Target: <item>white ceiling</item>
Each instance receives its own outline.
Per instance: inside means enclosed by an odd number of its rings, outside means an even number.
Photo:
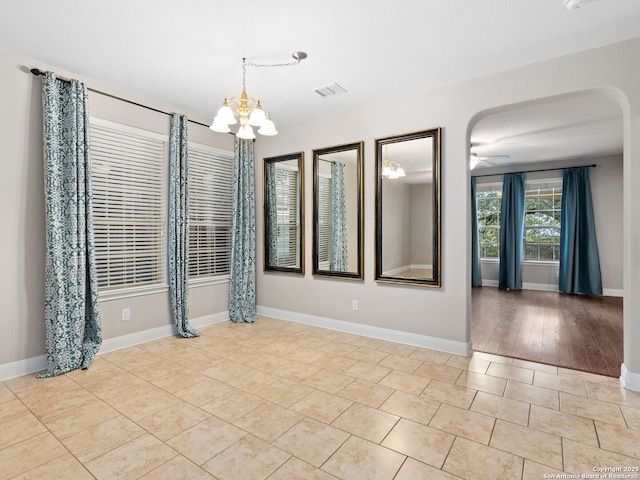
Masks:
[[[573,97],[495,114],[480,120],[475,126],[471,134],[471,152],[477,154],[481,161],[477,168],[512,165],[578,158],[613,155],[622,153],[623,141],[622,110],[614,100],[603,96],[592,95],[585,97]]]
[[[272,3],[262,0],[225,1],[217,0],[109,0],[0,0],[0,49],[17,53],[114,87],[117,91],[199,116],[199,120],[210,121],[223,98],[241,94],[242,58],[286,56],[297,50],[308,52],[309,58],[294,68],[247,68],[247,94],[260,99],[278,127],[386,98],[418,91],[640,36],[640,0],[587,0],[583,8],[567,11],[562,0],[329,0],[317,1],[281,0]],[[507,129],[515,124],[503,115],[478,125],[477,142],[516,143],[515,138],[528,142],[528,135],[552,127],[538,123],[546,114],[517,122],[522,130]],[[348,94],[322,99],[313,89],[336,82],[348,90]],[[597,109],[590,112],[590,122],[601,124]],[[513,145],[506,150],[515,159],[520,152]],[[492,132],[491,122],[502,131]],[[605,117],[610,119],[612,112],[608,108]]]

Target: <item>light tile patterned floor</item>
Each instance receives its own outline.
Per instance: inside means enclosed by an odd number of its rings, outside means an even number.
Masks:
[[[271,479],[415,480],[420,479],[543,479],[562,473],[593,474],[596,467],[640,468],[640,393],[623,390],[615,379],[480,353],[468,358],[262,317],[254,324],[224,323],[202,329],[200,339],[168,338],[98,356],[90,368],[47,380],[26,376],[0,383],[0,479],[46,479]]]

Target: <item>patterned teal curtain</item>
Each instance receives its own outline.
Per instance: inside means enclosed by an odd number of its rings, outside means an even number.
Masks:
[[[267,210],[268,246],[268,266],[278,266],[278,220],[277,215],[278,207],[276,173],[276,164],[272,162],[267,164],[266,180],[267,196],[267,201],[265,206]]]
[[[230,284],[229,312],[231,321],[253,323],[257,317],[255,312],[256,306],[255,220],[254,150],[252,140],[236,138],[235,145],[232,209]]]
[[[602,282],[598,248],[597,244],[589,175],[589,167],[581,167],[563,170],[563,183],[561,217],[559,288],[560,292],[578,294],[602,295]]]
[[[504,174],[501,208],[500,225],[500,255],[499,278],[499,288],[514,290],[522,289],[521,263],[523,255],[524,233],[524,200],[525,196],[524,177],[522,173]]]
[[[171,120],[170,129],[169,152],[170,173],[169,180],[169,211],[168,234],[168,255],[169,293],[174,321],[181,336],[188,338],[198,337],[200,333],[189,325],[188,290],[188,282],[189,278],[188,269],[189,218],[188,205],[188,144],[187,117],[173,113]]]
[[[331,266],[331,270],[336,271],[347,271],[348,267],[347,242],[347,222],[345,192],[344,169],[345,165],[338,162],[332,162],[331,166],[332,206]]]
[[[482,286],[482,274],[479,250],[478,229],[476,194],[476,177],[471,177],[471,215],[472,223],[471,227],[472,233],[472,286]]]
[[[80,368],[87,369],[102,344],[93,231],[91,176],[89,157],[88,122],[88,100],[86,87],[75,79],[69,82],[56,79],[54,73],[46,72],[43,79],[44,175],[46,227],[45,280],[45,306],[46,344],[48,368],[39,377],[50,377]]]

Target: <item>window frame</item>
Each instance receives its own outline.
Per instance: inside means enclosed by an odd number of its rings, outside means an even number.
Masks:
[[[276,202],[277,214],[277,228],[278,232],[277,241],[278,258],[285,257],[284,252],[280,252],[280,249],[286,247],[288,251],[286,257],[293,261],[283,267],[301,269],[301,255],[297,255],[297,246],[300,245],[302,228],[301,225],[301,216],[298,211],[300,203],[298,197],[298,193],[300,190],[300,172],[297,166],[282,164],[282,162],[274,162],[274,167],[276,175],[276,196],[284,200],[281,202]],[[288,242],[279,242],[285,235]],[[287,171],[291,178],[284,178]],[[281,234],[281,228],[285,231],[287,235]],[[289,221],[280,221],[286,217]]]
[[[562,177],[551,177],[549,178],[525,180],[525,200],[526,198],[526,193],[535,190],[550,188],[560,189],[560,195],[563,187]],[[476,184],[476,206],[478,201],[477,194],[483,192],[499,192],[500,198],[502,191],[502,183],[493,183]],[[529,265],[559,265],[559,258],[555,260],[532,259],[523,258],[521,263]],[[480,257],[481,262],[486,263],[499,263],[499,259],[500,245],[498,245],[498,257]],[[480,244],[480,228],[494,228],[499,231],[499,227],[482,225],[478,222],[478,245],[480,256],[483,252]],[[526,255],[526,240],[523,235],[523,255]],[[544,228],[550,226],[540,225],[535,225],[528,228]],[[557,227],[553,226],[552,228],[561,228],[559,223]],[[526,231],[527,226],[525,223],[524,227]],[[479,207],[476,211],[479,212]]]
[[[477,226],[478,228],[478,242],[479,254],[482,255],[481,239],[480,232],[481,228],[488,228],[496,230],[498,233],[497,237],[498,239],[498,253],[497,257],[484,257],[480,256],[480,261],[490,263],[499,262],[499,258],[500,246],[499,242],[500,236],[500,211],[498,214],[498,225],[481,225],[478,220]],[[502,183],[487,183],[476,186],[476,205],[477,207],[478,200],[477,193],[497,192],[499,199],[502,195]],[[479,208],[477,208],[477,213],[479,213]]]
[[[160,196],[161,196],[160,209],[162,213],[161,232],[158,244],[163,245],[159,259],[161,263],[160,282],[148,285],[131,285],[104,290],[99,286],[98,291],[100,301],[131,297],[168,292],[168,266],[166,241],[167,237],[168,207],[168,191],[169,159],[168,150],[169,139],[168,135],[96,117],[90,116],[89,120],[90,130],[90,158],[92,173],[92,184],[95,184],[96,172],[96,165],[94,164],[93,141],[91,129],[93,125],[99,127],[113,130],[127,134],[143,137],[163,143],[163,151],[160,175],[162,180]],[[96,222],[95,210],[95,186],[91,190],[94,197],[93,205],[94,231]]]
[[[331,265],[332,229],[332,178],[331,174],[325,173],[319,173],[318,178],[318,270],[329,270]],[[326,258],[322,255],[325,254]]]
[[[534,225],[526,226],[526,214],[527,216],[526,204],[527,192],[530,192],[534,190],[553,189],[555,194],[558,193],[562,196],[563,183],[562,178],[549,178],[545,179],[525,181],[525,223],[524,227],[525,233],[523,239],[523,254],[525,257],[521,262],[531,265],[559,265],[559,245],[558,248],[558,259],[526,259],[526,232],[527,228],[557,228],[558,232],[558,237],[560,236],[561,224],[559,220],[557,226],[553,225]],[[561,202],[559,210],[554,208],[550,211],[561,213]],[[539,252],[540,243],[537,243]],[[535,212],[541,212],[539,208]],[[541,210],[545,212],[550,210]],[[555,191],[559,189],[559,193]]]
[[[233,172],[234,152],[195,142],[189,141],[188,144],[189,152],[193,149],[198,150],[225,157],[230,160],[229,167],[229,176],[233,179]],[[199,287],[218,284],[229,283],[230,279],[230,272],[225,274],[213,275],[202,277],[189,278],[189,287]],[[229,221],[229,230],[231,235],[231,218]],[[232,191],[229,200],[232,203]],[[190,220],[190,236],[191,234],[191,217]],[[191,204],[189,210],[191,216]],[[231,241],[229,239],[229,249],[230,245]],[[190,191],[191,193],[191,186],[189,186]],[[190,176],[191,174],[191,167],[190,169]],[[231,204],[229,208],[231,209]]]

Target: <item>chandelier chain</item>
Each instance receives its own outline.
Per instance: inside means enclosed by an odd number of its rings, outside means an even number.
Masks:
[[[242,66],[243,70],[243,91],[246,91],[246,66],[262,68],[263,67],[285,67],[298,65],[301,61],[301,59],[297,58],[293,61],[285,63],[270,64],[251,62],[247,62],[245,57],[243,58],[243,62]]]
[[[266,64],[251,62],[245,62],[245,65],[253,67],[281,67],[294,66],[299,64],[300,63],[300,59],[293,60],[295,61],[284,63],[270,64]]]

